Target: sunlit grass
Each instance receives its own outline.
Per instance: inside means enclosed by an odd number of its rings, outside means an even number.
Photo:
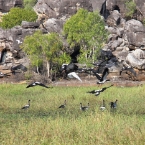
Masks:
[[[144,106],[145,99],[144,94],[145,86],[139,87],[133,87],[129,88],[117,87],[113,86],[102,93],[97,97],[91,94],[85,93],[94,89],[99,89],[105,86],[88,87],[55,87],[47,89],[40,87],[35,87],[26,89],[26,85],[22,85],[2,84],[0,87],[0,142],[1,145],[47,145],[51,144],[58,145],[80,145],[84,144],[89,145],[89,144],[93,145],[111,145],[115,144],[124,145],[140,145],[144,144],[145,140],[145,104]],[[109,103],[114,100],[118,99],[118,107],[115,111],[111,110]],[[90,107],[88,111],[84,112],[80,111],[80,101],[86,106],[89,101]],[[32,104],[28,110],[22,110],[21,107],[27,103],[30,98]],[[103,99],[106,101],[106,109],[103,113],[99,109]],[[65,109],[58,109],[59,106],[64,103],[64,100],[67,100],[67,104]]]

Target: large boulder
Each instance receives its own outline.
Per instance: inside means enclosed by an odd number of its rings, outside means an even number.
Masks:
[[[137,50],[133,51],[127,55],[126,60],[128,64],[131,64],[129,65],[133,67],[142,70],[140,69],[145,69],[145,51],[144,51],[140,49],[135,49]]]
[[[38,18],[39,20],[46,19],[46,20],[52,18],[60,19],[64,19],[69,18],[69,17],[77,12],[78,8],[84,8],[90,10],[88,11],[93,11],[92,4],[90,0],[62,0],[64,1],[56,0],[49,0],[51,1],[45,0],[38,0],[38,1],[34,8],[35,12],[38,14]]]
[[[0,0],[0,11],[3,12],[9,12],[9,10],[13,7],[22,7],[23,3],[23,0]]]
[[[139,47],[142,45],[145,45],[145,26],[139,21],[134,19],[130,19],[132,20],[127,21],[125,27],[125,35],[127,38],[130,46],[131,45]]]

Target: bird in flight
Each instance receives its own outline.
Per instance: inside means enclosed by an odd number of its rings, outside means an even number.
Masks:
[[[107,77],[109,74],[109,69],[106,67],[103,72],[102,76],[101,77],[98,73],[94,73],[94,74],[97,78],[97,79],[100,81],[96,83],[98,84],[102,84],[106,82],[106,81],[110,81],[111,80],[107,79]]]
[[[21,41],[17,39],[18,40],[16,40],[18,44],[19,44],[23,43]]]
[[[93,90],[86,93],[96,94],[94,95],[96,96],[100,95],[100,93],[106,90],[106,89],[111,87],[112,86],[114,85],[111,85],[107,87],[103,87],[102,89],[98,90]]]
[[[28,104],[22,107],[23,108],[20,108],[25,110],[29,108],[30,106],[30,100],[28,100]]]
[[[131,67],[129,67],[123,66],[120,72],[120,76],[122,73],[122,71],[126,71],[124,70],[131,72],[134,76],[135,77],[136,77],[136,73],[134,69]]]
[[[82,81],[76,72],[71,72],[66,75],[70,78],[75,78],[82,82]]]
[[[30,84],[25,88],[28,88],[36,86],[41,86],[46,88],[50,88],[49,87],[40,82],[34,82]]]

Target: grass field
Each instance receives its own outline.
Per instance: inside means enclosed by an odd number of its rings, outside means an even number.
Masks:
[[[69,145],[145,145],[145,93],[144,95],[145,86],[139,87],[133,87],[129,88],[117,87],[113,86],[105,91],[97,97],[91,94],[85,93],[94,89],[98,89],[103,87],[95,86],[97,87],[59,87],[59,86],[48,89],[39,86],[31,88],[26,89],[26,85],[1,84],[0,87],[0,145]],[[117,100],[118,98],[118,105],[116,111],[110,110],[109,102]],[[80,110],[80,101],[86,106],[89,101],[90,105],[90,109],[84,112]],[[20,108],[26,104],[30,98],[32,104],[28,110],[23,110]],[[106,102],[106,110],[102,112],[99,108],[101,106],[103,98]],[[63,105],[64,100],[67,100],[67,104],[65,109],[57,109],[62,103]],[[104,85],[108,86],[109,84]]]

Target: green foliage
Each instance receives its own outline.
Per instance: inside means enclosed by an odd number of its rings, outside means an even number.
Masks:
[[[64,57],[65,53],[63,51],[63,46],[62,42],[59,37],[56,33],[46,34],[42,34],[42,32],[41,31],[36,31],[33,35],[27,36],[26,36],[23,43],[20,47],[27,53],[30,59],[33,66],[40,66],[43,62],[48,61],[52,63],[56,63],[56,64],[60,63],[61,65],[62,58],[67,58],[66,59],[69,57],[67,55]]]
[[[127,2],[125,2],[126,8],[127,11],[125,15],[127,16],[125,17],[132,17],[136,10],[136,5],[134,1],[132,0],[127,0]]]
[[[11,28],[17,25],[21,25],[21,22],[24,21],[32,22],[36,20],[37,18],[37,14],[32,10],[24,9],[16,7],[15,8],[11,8],[10,12],[2,17],[2,22],[0,23],[0,27],[5,28],[3,29]]]
[[[106,31],[104,26],[104,22],[101,18],[98,12],[88,12],[87,10],[83,9],[79,9],[77,13],[74,15],[68,20],[66,22],[64,25],[63,31],[67,38],[67,40],[71,47],[75,46],[76,45],[80,45],[82,54],[80,55],[79,60],[82,62],[86,62],[93,61],[96,59],[97,55],[103,44],[106,40],[108,35]]]
[[[38,0],[23,0],[23,4],[25,9],[32,9],[34,7]]]

